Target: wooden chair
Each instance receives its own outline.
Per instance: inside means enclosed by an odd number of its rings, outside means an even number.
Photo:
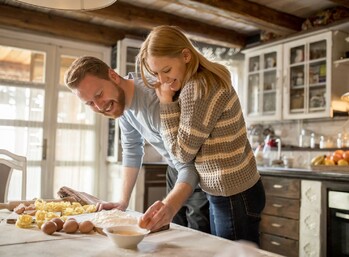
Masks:
[[[26,200],[26,183],[27,161],[26,157],[17,155],[6,150],[0,148],[0,202],[8,202],[8,194],[11,177],[13,170],[18,170],[22,172],[21,200]]]

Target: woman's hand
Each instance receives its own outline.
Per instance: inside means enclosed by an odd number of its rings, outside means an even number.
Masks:
[[[173,102],[173,97],[176,93],[176,91],[175,91],[170,88],[170,84],[165,83],[163,84],[157,83],[159,84],[155,87],[156,93],[160,101],[160,103],[169,103]]]
[[[149,230],[154,231],[159,229],[164,226],[169,224],[172,220],[175,214],[175,213],[172,207],[163,203],[162,201],[157,201],[152,205],[150,206],[143,216],[142,215],[138,221],[138,225],[142,228],[145,228]]]

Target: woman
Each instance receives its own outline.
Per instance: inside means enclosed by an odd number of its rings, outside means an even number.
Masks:
[[[172,154],[181,162],[186,163],[193,160],[200,177],[200,186],[207,194],[210,206],[210,213],[211,233],[232,240],[247,240],[259,244],[259,225],[261,218],[261,213],[265,204],[265,196],[264,189],[257,170],[253,152],[246,136],[246,128],[238,97],[231,84],[230,72],[223,65],[210,61],[197,51],[189,40],[179,28],[172,26],[160,26],[153,29],[142,45],[138,58],[142,78],[147,86],[155,88],[160,101],[160,114],[163,138],[166,144]],[[149,74],[157,78],[157,82],[152,84]]]

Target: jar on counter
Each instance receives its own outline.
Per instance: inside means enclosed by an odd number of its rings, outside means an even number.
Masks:
[[[333,139],[332,141],[331,137],[327,137],[327,138],[323,136],[321,136],[320,139],[319,145],[320,149],[329,148],[333,148],[334,146]]]

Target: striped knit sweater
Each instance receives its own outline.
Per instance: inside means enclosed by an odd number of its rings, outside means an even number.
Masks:
[[[229,91],[219,87],[213,88],[207,98],[194,101],[194,83],[189,83],[183,87],[177,101],[167,104],[160,104],[160,110],[161,128],[166,146],[173,155],[181,162],[186,163],[194,160],[196,168],[200,177],[200,185],[203,190],[211,195],[222,196],[228,196],[243,192],[251,187],[259,180],[260,176],[257,170],[254,156],[250,145],[247,139],[245,122],[243,116],[238,96],[234,90]]]

